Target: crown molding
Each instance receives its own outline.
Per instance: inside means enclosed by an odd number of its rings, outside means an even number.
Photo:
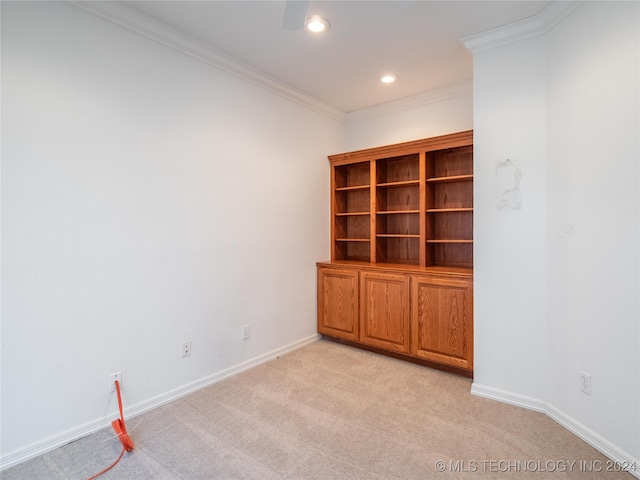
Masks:
[[[460,40],[467,49],[474,53],[504,45],[521,40],[545,34],[585,2],[584,0],[576,1],[552,1],[537,15],[506,25],[481,33],[465,37]]]
[[[458,83],[427,91],[422,93],[377,105],[361,109],[346,113],[345,120],[346,124],[354,123],[366,119],[386,115],[400,111],[410,109],[464,95],[472,95],[473,89],[473,83],[471,79]]]
[[[201,41],[119,2],[99,1],[67,0],[69,4],[91,13],[128,30],[143,36],[192,57],[305,107],[339,122],[343,123],[345,119],[345,112],[263,72],[241,62]]]

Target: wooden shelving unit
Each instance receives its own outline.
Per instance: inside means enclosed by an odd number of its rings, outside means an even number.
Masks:
[[[318,262],[318,331],[327,336],[384,353],[453,370],[468,376],[473,374],[473,134],[468,131],[433,138],[330,156],[332,205],[331,262]]]
[[[473,268],[473,158],[472,131],[457,134],[331,156],[333,209],[332,260],[351,260],[378,263],[393,263],[424,266],[444,266]]]
[[[448,149],[432,151],[426,155],[427,187],[426,229],[427,233],[427,263],[437,265],[466,267],[473,268],[473,150],[472,145],[467,145]]]
[[[333,256],[340,260],[352,259],[364,261],[371,261],[370,178],[370,164],[366,162],[359,162],[351,164],[337,166],[332,169],[333,213],[332,237],[334,241]]]
[[[384,262],[415,264],[419,264],[420,240],[420,158],[418,152],[406,155],[402,155],[372,160],[371,163],[376,181],[373,187],[375,191],[375,261]]]

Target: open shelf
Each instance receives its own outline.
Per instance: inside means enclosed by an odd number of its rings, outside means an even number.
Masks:
[[[419,182],[419,153],[400,156],[381,159],[376,160],[376,183],[378,186],[391,184]]]
[[[381,183],[377,184],[377,187],[381,188],[388,187],[409,186],[413,186],[412,185],[418,186],[420,182],[418,181],[420,180],[412,180],[410,181],[403,181],[391,182]]]
[[[420,235],[402,234],[377,234],[376,236],[379,238],[420,238]]]
[[[427,213],[443,213],[462,212],[473,212],[474,209],[472,207],[468,207],[466,208],[433,208],[427,209]]]
[[[420,209],[419,182],[411,185],[399,185],[377,188],[377,197],[376,206],[378,212],[399,211],[414,211]]]
[[[460,267],[473,268],[473,241],[432,241],[427,243],[427,256],[433,265],[453,267]]]
[[[470,175],[471,179],[473,175],[473,145],[468,146],[432,151],[427,154],[427,179],[441,178],[443,182],[459,176],[464,176],[466,181]]]
[[[460,209],[473,209],[473,184],[470,182],[450,182],[448,183],[427,184],[427,197],[428,205],[427,210]]]
[[[354,187],[368,187],[370,184],[370,169],[369,162],[358,162],[358,163],[336,166],[334,175],[335,187],[337,189],[342,189]]]
[[[420,240],[419,236],[387,236],[383,235],[377,237],[376,242],[377,247],[376,258],[378,262],[396,263],[419,265]]]
[[[432,240],[427,240],[427,243],[439,243],[460,244],[464,244],[473,243],[473,240],[456,240],[436,239],[430,239]]]
[[[472,131],[462,133],[330,156],[332,167],[332,213],[333,217],[332,238],[332,260],[358,260],[389,264],[397,263],[424,266],[461,266],[467,268],[473,266],[473,158]]]
[[[349,214],[336,216],[334,224],[334,234],[337,239],[365,240],[370,241],[371,233],[370,227],[371,223],[369,214]]]
[[[367,192],[370,188],[369,184],[365,186],[357,186],[339,187],[334,190],[338,192],[345,191],[346,191],[367,190]]]
[[[420,236],[420,219],[419,210],[404,212],[400,211],[388,212],[378,212],[376,215],[376,232],[377,236],[390,235]]]
[[[378,215],[396,215],[407,214],[420,213],[420,210],[416,209],[417,210],[401,210],[383,211],[379,211],[375,213]]]
[[[461,175],[441,177],[435,177],[427,178],[427,182],[433,183],[440,182],[444,183],[449,182],[469,181],[473,181],[473,174],[467,174],[465,175]]]
[[[335,202],[336,214],[362,213],[364,212],[368,213],[370,208],[370,194],[368,189],[358,189],[356,190],[344,190],[335,192]]]
[[[361,240],[347,239],[336,239],[334,244],[335,256],[335,260],[350,260],[370,262],[371,260],[371,250],[370,241],[359,239]]]

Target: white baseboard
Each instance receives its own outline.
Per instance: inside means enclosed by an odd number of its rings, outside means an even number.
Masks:
[[[545,403],[533,398],[526,396],[509,392],[491,387],[480,385],[474,382],[471,388],[471,393],[475,395],[499,401],[505,403],[540,412],[545,413]]]
[[[633,476],[640,479],[640,460],[625,452],[600,435],[574,419],[552,405],[533,398],[482,385],[473,383],[471,389],[472,394],[543,413],[556,422],[593,447],[612,461],[611,468],[615,469],[632,467],[627,471]],[[602,465],[603,473],[608,465]]]
[[[173,401],[267,362],[277,357],[295,350],[320,339],[321,335],[315,334],[274,350],[224,370],[172,390],[130,407],[124,409],[124,413],[127,418],[131,418]],[[0,471],[1,471],[31,459],[96,432],[111,425],[113,414],[88,423],[14,451],[0,457]]]

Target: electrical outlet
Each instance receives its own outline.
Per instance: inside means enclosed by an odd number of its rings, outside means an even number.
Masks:
[[[123,389],[122,376],[122,372],[116,372],[111,374],[110,375],[110,387],[109,391],[111,392],[115,392],[116,391],[115,386],[115,381],[118,381],[120,389],[121,390]]]
[[[182,343],[182,357],[189,357],[191,354],[191,341],[189,340]]]
[[[244,325],[243,328],[243,339],[247,339],[250,338],[250,325]]]
[[[580,372],[580,390],[585,393],[590,395],[591,393],[591,375],[585,372],[581,371]]]

